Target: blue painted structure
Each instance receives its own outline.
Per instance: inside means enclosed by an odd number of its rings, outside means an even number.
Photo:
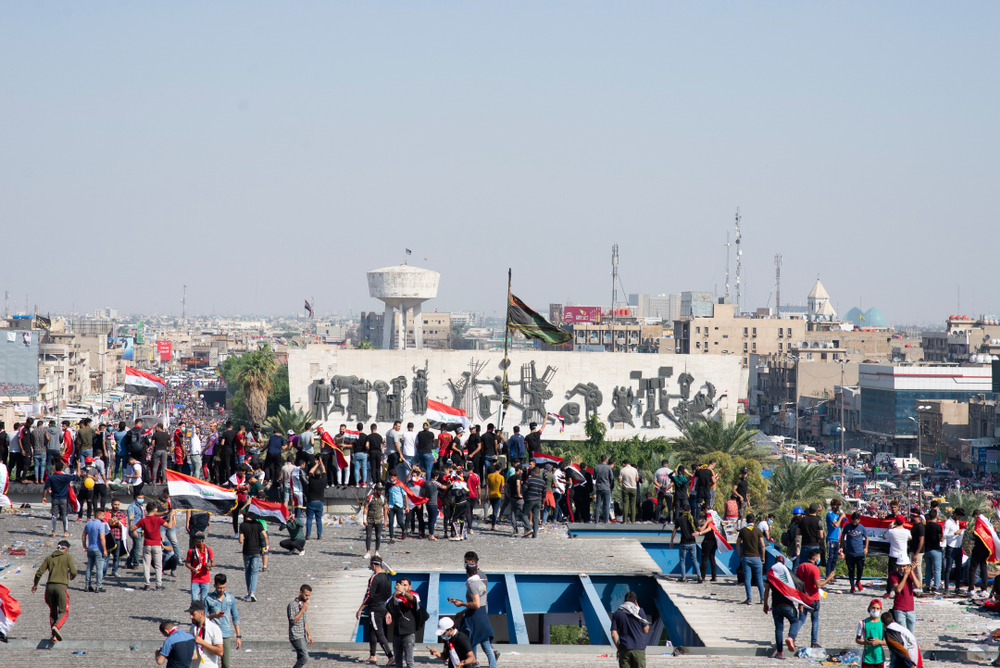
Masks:
[[[679,644],[690,638],[679,631],[684,625],[683,618],[667,600],[654,576],[610,574],[583,575],[568,573],[514,573],[488,574],[487,601],[490,615],[505,615],[511,644],[529,644],[525,615],[564,613],[582,613],[593,645],[611,645],[610,614],[622,603],[627,592],[632,590],[638,595],[639,604],[653,619],[650,635],[650,644],[657,644],[662,627],[667,629],[672,643]],[[429,616],[421,635],[424,642],[433,643],[438,641],[435,632],[439,616],[452,616],[461,610],[448,602],[448,598],[466,600],[465,574],[458,572],[411,572],[399,572],[389,579],[409,578]],[[356,642],[368,642],[367,622],[357,626],[355,637]],[[669,620],[662,619],[668,612],[679,619]]]

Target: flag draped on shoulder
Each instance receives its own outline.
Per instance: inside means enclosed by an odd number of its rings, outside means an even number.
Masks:
[[[541,340],[551,345],[561,345],[569,342],[574,338],[572,334],[556,327],[514,295],[510,293],[508,302],[507,323],[508,329],[520,332],[527,337]]]
[[[713,510],[709,510],[708,513],[710,523],[718,545],[725,548],[719,551],[730,551],[734,548],[728,541],[725,535],[720,529],[722,526],[722,522],[717,512]]]
[[[284,526],[289,518],[290,514],[287,508],[284,504],[276,502],[270,502],[256,498],[252,498],[249,503],[249,507],[247,511],[247,516],[252,519],[260,519],[270,522],[274,522]]]
[[[977,538],[982,541],[985,546],[989,551],[988,563],[996,563],[1000,558],[1000,539],[989,521],[984,514],[979,514],[976,519],[974,532]]]
[[[907,668],[923,668],[922,657],[915,636],[907,629],[896,622],[892,622],[886,629],[885,641],[892,653],[899,658],[901,663]]]
[[[21,613],[21,607],[19,602],[12,596],[10,590],[6,587],[0,584],[0,642],[7,643],[11,629]]]
[[[321,436],[321,441],[327,446],[333,449],[338,470],[339,469],[346,469],[349,465],[343,450],[336,444],[333,438],[328,432],[324,430]],[[356,441],[356,435],[354,439]]]
[[[156,376],[131,367],[126,367],[125,388],[125,392],[135,394],[149,396],[157,396],[162,392],[166,384],[164,380]]]
[[[228,514],[237,506],[237,496],[236,491],[224,488],[175,471],[167,470],[166,475],[168,488],[174,508],[181,510],[196,510],[223,515]]]
[[[425,414],[426,420],[432,428],[440,430],[452,430],[462,427],[463,429],[468,428],[470,423],[466,413],[463,409],[453,407],[443,403],[428,399],[427,402],[427,408]]]
[[[802,590],[802,583],[791,571],[785,564],[780,562],[774,564],[767,574],[767,580],[777,592],[794,604],[803,606],[809,610],[813,609],[808,598]]]
[[[407,498],[411,508],[422,505],[428,502],[428,499],[417,494],[401,480],[397,480],[396,485],[402,488]]]

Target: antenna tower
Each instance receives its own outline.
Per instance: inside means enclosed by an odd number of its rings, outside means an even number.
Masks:
[[[741,245],[741,231],[740,226],[741,218],[739,206],[735,216],[735,233],[736,255],[736,263],[735,284],[737,312],[741,312],[741,258],[742,254]]]
[[[188,286],[185,284],[183,285],[182,308],[182,321],[186,321],[186,291]]]
[[[618,244],[614,244],[612,248],[612,280],[613,286],[611,306],[612,312],[612,321],[613,329],[617,322],[617,315],[616,310],[617,298],[618,276],[619,250]],[[611,337],[614,337],[613,332]]]
[[[726,269],[725,292],[725,298],[729,299],[730,293],[730,247],[729,232],[727,232],[727,238],[725,246],[726,248]]]
[[[775,273],[775,290],[776,306],[775,310],[776,316],[780,318],[780,269],[782,265],[782,255],[778,254],[774,255]]]

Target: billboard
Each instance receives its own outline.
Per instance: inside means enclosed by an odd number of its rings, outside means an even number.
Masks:
[[[40,331],[28,331],[2,330],[0,337],[0,395],[7,397],[33,397],[39,395],[39,385],[38,352]]]
[[[159,361],[164,362],[171,361],[172,345],[171,341],[167,340],[157,340],[157,348],[159,359]]]
[[[563,321],[568,324],[577,323],[599,323],[601,318],[601,307],[575,306],[565,306],[563,310]]]

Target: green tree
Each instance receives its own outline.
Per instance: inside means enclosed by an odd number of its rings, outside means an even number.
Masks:
[[[948,505],[952,508],[961,508],[965,510],[967,519],[973,521],[978,514],[986,512],[990,506],[989,500],[986,496],[979,494],[967,492],[953,492],[946,496]]]
[[[307,412],[300,409],[291,409],[281,406],[274,415],[267,418],[267,423],[275,432],[284,436],[291,429],[295,434],[299,434],[311,428],[315,422]]]
[[[287,365],[279,364],[274,372],[272,380],[272,384],[267,401],[267,415],[272,416],[278,413],[281,408],[290,409],[290,394],[288,369]]]
[[[263,344],[256,350],[244,356],[246,359],[237,376],[237,380],[244,392],[247,417],[253,423],[263,423],[267,417],[267,399],[273,383],[273,377],[277,365],[274,352],[267,344]]]
[[[724,418],[717,420],[700,420],[687,423],[681,436],[673,440],[673,449],[681,454],[682,461],[687,464],[693,464],[709,453],[725,453],[731,456],[749,459],[762,457],[766,452],[752,440],[757,431],[749,426],[749,417],[740,414],[734,422],[728,424]]]
[[[365,350],[369,350],[373,349],[372,343],[367,340],[362,340],[356,345],[356,349]]]
[[[836,472],[830,465],[782,460],[777,467],[773,469],[771,478],[768,485],[767,501],[773,510],[789,505],[806,505],[813,502],[825,502],[827,498],[840,497],[840,493],[836,485],[828,479]]]
[[[733,486],[739,481],[741,469],[745,467],[749,470],[747,479],[748,483],[749,509],[755,513],[764,509],[766,504],[768,487],[767,482],[762,475],[762,466],[760,461],[756,459],[747,459],[737,456],[732,456],[724,452],[713,452],[703,456],[698,460],[697,465],[708,464],[713,460],[717,461],[715,471],[718,476],[716,487],[717,492],[714,508],[721,516],[725,517],[725,503],[731,498]]]

